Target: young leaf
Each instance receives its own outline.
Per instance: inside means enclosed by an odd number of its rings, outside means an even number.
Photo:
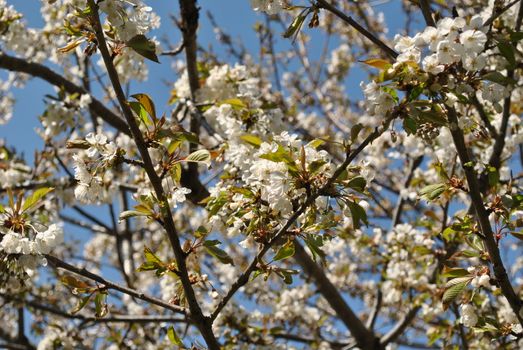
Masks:
[[[454,300],[461,294],[468,284],[470,280],[468,282],[466,281],[460,282],[453,285],[446,289],[443,295],[442,300],[443,304],[448,304],[450,303]]]
[[[204,149],[202,149],[194,152],[188,155],[184,160],[184,161],[189,162],[205,163],[208,167],[211,165],[211,155],[209,151]]]
[[[351,128],[350,133],[351,134],[350,136],[351,142],[354,142],[357,138],[359,134],[363,128],[363,125],[359,123],[357,124],[356,124]]]
[[[360,62],[373,67],[377,68],[381,70],[384,70],[389,68],[393,66],[392,65],[389,61],[383,59],[377,58],[371,58],[373,59],[369,59],[361,61]]]
[[[162,260],[153,253],[148,247],[144,247],[144,255],[147,262],[157,263],[161,265],[163,265],[163,264]]]
[[[510,66],[510,68],[514,68],[516,65],[516,61],[515,52],[514,48],[511,43],[503,41],[499,42],[497,46],[500,52],[507,60]]]
[[[307,234],[304,239],[307,246],[311,252],[313,257],[313,260],[316,261],[316,257],[320,257],[320,259],[324,259],[325,258],[325,254],[321,248],[323,244],[323,238],[319,235],[315,235]]]
[[[311,141],[306,145],[316,149],[320,146],[324,144],[326,142],[323,140],[318,138]]]
[[[55,189],[53,188],[49,188],[46,187],[35,190],[29,197],[28,196],[25,200],[22,209],[24,212],[40,204],[40,200],[46,195],[53,190]]]
[[[157,63],[160,63],[156,54],[156,45],[151,39],[147,39],[144,35],[140,34],[135,36],[125,43],[126,45],[142,56]]]
[[[95,305],[95,317],[100,318],[104,317],[108,312],[108,307],[106,301],[107,296],[107,292],[98,292],[95,297],[94,299]]]
[[[128,103],[131,108],[136,114],[143,123],[147,126],[153,125],[153,122],[148,115],[146,110],[144,106],[138,102],[132,101],[128,102]]]
[[[77,47],[83,42],[85,41],[85,38],[79,38],[81,39],[76,39],[70,42],[66,45],[58,49],[58,52],[63,53],[67,53],[74,50]]]
[[[222,242],[215,240],[206,240],[208,241],[204,241],[204,246],[208,253],[216,258],[225,264],[229,264],[234,265],[233,259],[223,250],[217,247],[216,245],[220,244]]]
[[[431,201],[437,199],[446,189],[446,185],[442,183],[438,184],[429,185],[420,190],[419,195],[422,198],[426,199],[427,201]]]
[[[285,259],[289,258],[293,256],[295,252],[295,248],[293,243],[292,241],[287,243],[281,247],[280,248],[276,254],[273,259],[273,261],[276,261]]]
[[[294,36],[297,35],[305,20],[310,11],[309,9],[304,9],[299,15],[295,17],[287,29],[283,34],[284,39],[285,38],[289,38]]]
[[[250,134],[246,134],[239,137],[248,144],[249,144],[257,148],[261,145],[263,141],[258,137]]]
[[[155,120],[157,119],[156,114],[154,103],[152,100],[147,94],[140,93],[138,94],[131,95],[131,97],[135,98],[144,108],[154,121]]]
[[[354,228],[359,229],[361,226],[361,222],[365,223],[365,225],[368,225],[368,221],[366,212],[365,212],[364,208],[355,202],[351,201],[347,201],[347,206],[348,204],[351,214],[354,227]]]
[[[460,268],[450,268],[446,266],[445,266],[443,270],[442,277],[449,277],[453,278],[462,277],[470,275],[470,274],[467,270]]]
[[[241,100],[237,98],[230,98],[232,99],[227,99],[220,102],[219,105],[227,104],[232,106],[234,110],[240,110],[248,107],[247,106],[242,100]]]
[[[173,326],[171,326],[167,331],[167,336],[171,343],[178,346],[183,347],[184,345],[182,341],[179,337],[175,331]]]
[[[85,307],[91,298],[92,296],[92,294],[90,294],[78,300],[77,304],[76,305],[70,312],[72,314],[74,314],[78,312]]]
[[[360,176],[357,176],[348,181],[347,187],[356,190],[354,191],[362,192],[364,191],[367,183],[365,179],[364,178]]]
[[[123,211],[119,216],[119,220],[120,222],[130,218],[132,217],[141,216],[146,216],[152,213],[144,213],[140,211],[134,210]]]

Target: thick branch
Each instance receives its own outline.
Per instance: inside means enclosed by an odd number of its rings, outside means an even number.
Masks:
[[[197,31],[199,23],[199,11],[196,0],[179,0],[181,19],[180,28],[182,32],[184,48],[186,59],[186,67],[191,95],[191,98],[195,103],[197,91],[200,87],[197,63]],[[192,162],[188,164],[188,172],[181,179],[182,185],[189,187],[190,183],[199,177],[198,167],[198,163]],[[202,116],[198,113],[190,112],[190,131],[198,135],[200,134],[201,120]],[[208,191],[203,191],[197,192],[193,191],[188,195],[194,203],[194,201],[200,201],[208,196]],[[190,143],[190,152],[194,152],[197,149],[198,145]]]
[[[115,68],[105,40],[104,32],[99,18],[97,6],[93,0],[88,0],[88,4],[92,10],[93,14],[92,18],[99,48],[115,93],[143,162],[145,170],[153,188],[158,200],[162,216],[163,224],[174,253],[178,269],[178,273],[191,314],[191,316],[210,349],[219,349],[219,345],[212,331],[211,324],[208,319],[204,316],[195,295],[188,273],[185,258],[185,254],[182,248],[165,192],[164,192],[161,179],[156,172],[142,134],[135,118],[127,102],[125,95],[121,86],[117,72]]]
[[[102,103],[95,98],[85,89],[75,84],[43,65],[36,63],[28,62],[22,59],[7,55],[0,52],[0,68],[12,71],[25,73],[35,77],[38,77],[57,87],[62,87],[70,94],[76,93],[83,94],[87,94],[91,96],[92,101],[89,106],[95,113],[113,127],[118,130],[126,134],[130,134],[129,129],[124,120],[110,110]]]
[[[436,25],[432,16],[429,1],[425,0],[419,0],[419,5],[420,7],[426,23],[429,26],[436,27]]]
[[[469,193],[474,211],[482,233],[484,243],[487,249],[493,269],[494,274],[500,286],[501,292],[506,298],[521,324],[523,324],[523,319],[520,315],[521,301],[515,292],[511,284],[501,258],[499,249],[492,230],[489,219],[489,214],[485,208],[476,174],[467,150],[463,133],[458,124],[458,120],[456,112],[453,108],[448,108],[448,117],[450,125],[450,131],[463,169],[466,177],[469,189]]]
[[[381,344],[384,346],[388,344],[393,341],[401,335],[408,326],[414,319],[420,307],[414,307],[413,309],[409,310],[393,328],[386,334],[381,338]]]
[[[327,277],[323,269],[314,262],[299,242],[295,240],[294,244],[295,250],[295,259],[303,269],[305,273],[313,279],[320,292],[325,299],[336,313],[355,339],[359,347],[363,349],[381,349],[379,339],[372,331],[368,329],[353,311],[343,298],[337,289]]]

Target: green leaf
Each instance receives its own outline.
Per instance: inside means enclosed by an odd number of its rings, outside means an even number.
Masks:
[[[321,139],[315,139],[311,141],[306,145],[311,147],[315,149],[316,149],[325,143],[325,141]]]
[[[181,164],[179,163],[175,163],[170,170],[171,177],[173,181],[177,184],[179,184],[181,180],[182,170]]]
[[[463,291],[465,289],[469,282],[460,282],[453,285],[447,289],[445,291],[442,298],[442,302],[445,304],[448,304],[455,300]]]
[[[510,42],[502,41],[497,44],[497,46],[500,52],[505,58],[508,62],[510,66],[510,68],[514,68],[516,66],[516,62],[515,51],[513,46]]]
[[[365,189],[367,183],[365,179],[363,177],[359,176],[353,178],[348,182],[347,187],[357,191],[359,192],[363,192]]]
[[[442,235],[445,241],[448,242],[449,242],[454,235],[455,235],[456,231],[451,227],[447,227],[442,233]]]
[[[263,141],[258,137],[251,134],[246,134],[239,137],[248,144],[257,148],[261,145]]]
[[[403,121],[403,126],[407,133],[408,134],[415,134],[417,130],[417,124],[415,120],[409,117],[405,117]]]
[[[72,276],[68,275],[61,278],[61,282],[65,285],[74,288],[82,290],[87,290],[91,288],[91,286],[84,282]]]
[[[353,126],[350,131],[350,136],[351,142],[357,141],[356,140],[359,134],[363,129],[363,125],[359,123]]]
[[[429,185],[420,190],[419,195],[422,198],[427,199],[425,200],[430,201],[434,200],[440,196],[446,189],[446,185],[442,183],[438,184]]]
[[[144,106],[138,102],[133,101],[129,101],[128,103],[130,107],[136,114],[143,123],[147,126],[153,125],[153,122],[148,115],[146,110]]]
[[[147,94],[140,93],[138,94],[131,95],[131,97],[135,98],[143,107],[147,112],[152,119],[155,120],[157,119],[156,114],[154,103],[152,100]]]
[[[515,44],[519,41],[523,39],[523,32],[511,32],[510,35],[511,41],[515,43]]]
[[[303,10],[298,16],[295,17],[287,29],[283,34],[284,39],[285,38],[289,38],[295,36],[293,35],[297,35],[305,20],[307,16],[310,12],[308,9]]]
[[[322,245],[323,247],[323,238],[319,235],[313,235],[309,234],[304,237],[305,242],[307,246],[311,252],[314,260],[316,261],[316,257],[320,257],[321,259],[325,259],[325,254],[321,248]]]
[[[173,326],[172,326],[168,328],[167,332],[167,336],[171,343],[178,346],[183,347],[184,345],[182,341],[175,331]]]
[[[126,45],[142,56],[157,63],[160,63],[156,54],[156,45],[151,39],[147,39],[144,35],[140,34],[135,36],[125,43]]]
[[[288,284],[289,285],[293,283],[293,279],[292,275],[299,273],[295,270],[289,269],[283,269],[277,268],[279,269],[275,269],[274,272],[283,279],[284,283]]]
[[[351,201],[346,202],[349,207],[351,214],[354,227],[354,228],[359,229],[361,226],[361,222],[365,223],[365,225],[368,225],[368,221],[366,212],[365,212],[364,208],[355,202]]]
[[[523,240],[523,232],[510,231],[510,234],[514,237],[520,240]]]
[[[241,100],[237,98],[230,98],[232,99],[227,99],[220,102],[219,105],[227,104],[232,106],[234,110],[239,110],[247,108],[247,105]]]
[[[208,167],[211,165],[211,155],[209,151],[204,149],[202,149],[194,152],[188,155],[184,160],[184,161],[189,162],[205,163]]]
[[[156,270],[163,267],[158,264],[159,263],[151,262],[145,262],[141,264],[137,269],[138,272],[147,271],[151,271]]]
[[[294,255],[295,251],[294,243],[291,241],[280,247],[280,248],[276,254],[273,259],[273,261],[276,261],[286,259],[291,257]]]
[[[420,119],[424,121],[433,123],[441,126],[445,126],[448,124],[444,114],[441,113],[437,111],[431,110],[427,111],[420,111],[419,114]]]
[[[30,196],[26,198],[23,205],[22,210],[24,212],[35,207],[36,206],[40,204],[40,200],[50,192],[55,189],[54,188],[50,188],[44,187],[45,188],[40,188],[34,191]]]
[[[453,278],[469,276],[470,274],[466,269],[460,268],[449,268],[445,266],[443,270],[442,277],[448,277]]]
[[[503,74],[497,71],[493,71],[493,72],[486,73],[486,74],[482,76],[482,79],[497,83],[501,85],[505,86],[509,84],[514,84],[515,82],[514,80],[504,76]]]
[[[309,165],[308,163],[308,171],[312,174],[314,175],[319,170],[323,167],[323,165],[327,164],[327,162],[323,160],[314,160],[316,161],[312,161]]]
[[[445,288],[449,288],[458,284],[465,283],[469,283],[474,277],[475,276],[467,275],[469,276],[458,277],[450,280],[445,284]]]
[[[146,246],[144,248],[144,255],[147,262],[157,263],[163,265],[163,264],[162,260],[158,257]]]
[[[221,243],[220,241],[216,240],[208,240],[203,242],[203,244],[208,253],[216,258],[225,264],[229,264],[234,265],[233,259],[223,250],[215,246]]]
[[[500,176],[498,170],[494,167],[489,167],[491,166],[487,167],[488,181],[489,185],[492,187],[498,184],[500,179]]]
[[[94,299],[95,305],[95,317],[100,318],[105,316],[108,312],[108,307],[106,301],[107,296],[107,292],[101,292],[97,293]]]
[[[79,299],[76,305],[70,312],[72,314],[74,314],[78,312],[85,307],[91,298],[92,296],[92,294],[90,294],[86,296]]]
[[[144,213],[140,211],[134,210],[123,211],[119,216],[119,221],[123,221],[132,217],[141,216],[147,216],[151,214],[152,213]]]

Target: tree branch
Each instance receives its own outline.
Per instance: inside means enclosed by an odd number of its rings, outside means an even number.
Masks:
[[[419,5],[420,7],[426,23],[429,26],[436,27],[436,24],[433,19],[429,2],[426,0],[419,0]]]
[[[369,330],[362,322],[345,301],[337,289],[327,277],[323,269],[314,262],[301,244],[296,240],[294,241],[295,253],[295,259],[302,267],[305,273],[313,279],[320,292],[325,299],[336,313],[355,339],[358,346],[363,349],[381,349],[379,339],[371,330]]]
[[[501,258],[499,250],[489,220],[489,213],[486,211],[479,186],[477,176],[468,153],[463,133],[458,124],[458,119],[455,109],[448,106],[447,113],[450,126],[449,127],[460,161],[466,177],[469,189],[469,194],[475,214],[481,230],[484,242],[492,264],[494,274],[500,286],[501,291],[509,303],[519,322],[523,325],[523,319],[520,314],[521,305],[521,301],[515,292],[511,284]]]
[[[25,73],[42,79],[55,86],[63,88],[70,94],[77,93],[90,95],[92,100],[89,106],[95,113],[113,127],[121,132],[129,135],[130,133],[129,129],[124,120],[110,110],[102,103],[95,98],[85,89],[75,84],[43,65],[36,63],[26,61],[0,52],[0,68],[12,71]]]
[[[187,315],[187,311],[185,308],[167,303],[161,300],[147,295],[130,288],[111,282],[98,275],[91,272],[84,268],[79,268],[61,260],[62,259],[49,255],[44,256],[50,264],[57,268],[61,268],[92,280],[102,284],[109,289],[113,289],[136,298],[150,303],[175,312]]]
[[[317,0],[316,3],[319,8],[325,9],[334,14],[359,32],[383,50],[385,54],[394,59],[398,56],[398,53],[370,32],[355,21],[352,17],[348,16],[332,5],[325,0]]]
[[[293,214],[287,221],[277,232],[269,242],[262,246],[256,257],[247,268],[232,285],[228,292],[219,303],[211,315],[213,321],[219,314],[223,308],[239,289],[247,283],[251,274],[257,269],[258,264],[273,244],[283,236],[294,222],[325,190],[331,186],[347,167],[365,147],[378,137],[387,129],[390,122],[395,116],[393,115],[384,122],[382,128],[376,127],[374,131],[352,152],[348,152],[347,156],[343,163],[339,166],[325,185],[313,194],[306,198],[305,202]]]
[[[189,321],[185,318],[175,317],[174,316],[154,315],[117,315],[103,318],[91,317],[78,314],[70,314],[70,313],[48,305],[42,304],[34,300],[26,300],[2,293],[0,293],[0,297],[1,297],[9,301],[14,301],[35,309],[48,312],[54,315],[69,319],[74,319],[96,323],[153,323],[158,322],[181,323],[185,323]]]
[[[175,255],[178,270],[178,274],[183,288],[185,297],[191,313],[191,317],[205,340],[210,349],[219,349],[219,345],[213,333],[210,320],[204,316],[198,302],[189,277],[185,260],[186,256],[182,248],[165,192],[164,192],[161,179],[156,172],[142,134],[134,116],[128,104],[120,83],[119,78],[108,49],[98,12],[98,7],[93,0],[87,0],[92,12],[93,25],[98,42],[98,46],[105,64],[112,86],[137,147],[144,164],[144,168],[150,181],[158,200],[162,217],[163,225]],[[186,50],[190,44],[185,42]]]

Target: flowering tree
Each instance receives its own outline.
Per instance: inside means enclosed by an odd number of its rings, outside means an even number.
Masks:
[[[41,79],[55,87],[55,95],[46,95],[38,132],[45,145],[28,160],[7,144],[0,147],[0,290],[1,310],[0,345],[13,349],[85,349],[250,348],[387,349],[396,347],[481,349],[522,347],[523,328],[522,291],[523,187],[523,91],[521,75],[523,5],[520,0],[465,0],[456,8],[436,0],[403,1],[405,31],[392,37],[386,27],[387,14],[378,13],[372,1],[296,0],[251,0],[262,21],[255,26],[261,48],[258,60],[211,19],[219,43],[230,54],[227,60],[197,45],[200,9],[195,0],[172,1],[182,39],[179,47],[159,43],[149,32],[161,25],[150,0],[42,0],[43,28],[30,28],[17,8],[0,0],[0,68],[5,71],[0,86],[0,124],[11,119],[14,100],[10,88],[23,86],[28,79]],[[135,88],[135,82],[147,80],[149,66],[175,62],[170,101],[166,104]],[[361,83],[350,76],[356,71],[368,75]],[[275,41],[281,32],[287,45],[280,49]],[[347,92],[359,83],[362,93]],[[323,47],[318,55],[311,54],[311,47]]]

